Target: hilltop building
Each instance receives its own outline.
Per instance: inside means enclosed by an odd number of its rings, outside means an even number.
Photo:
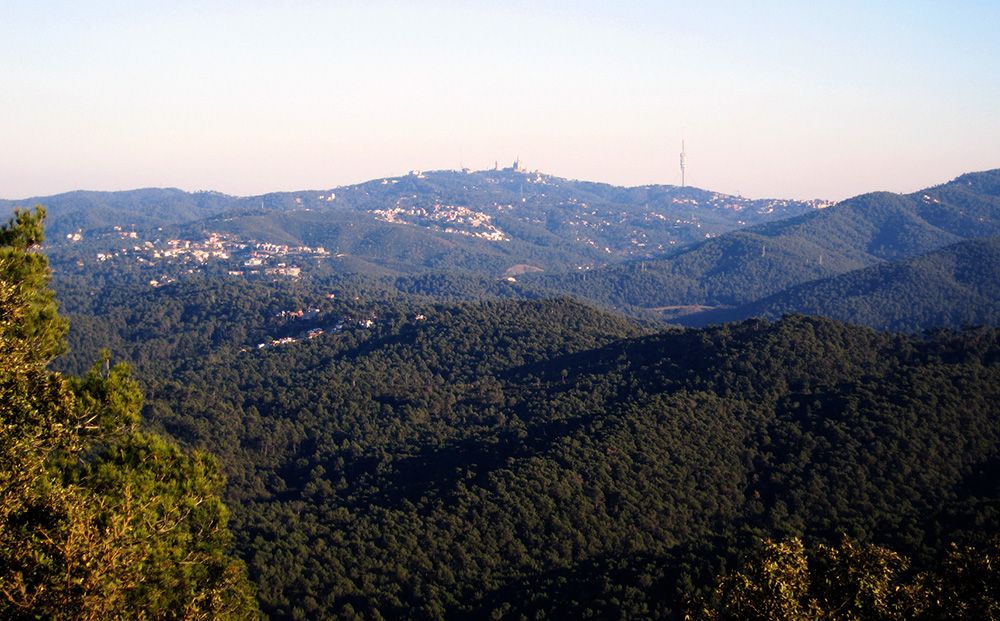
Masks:
[[[523,165],[519,158],[516,158],[511,166],[502,170],[515,172],[520,173],[526,173],[528,172],[527,168]]]

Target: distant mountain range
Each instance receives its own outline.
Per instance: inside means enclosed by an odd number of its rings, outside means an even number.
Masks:
[[[716,318],[797,312],[824,314],[880,327],[913,328],[961,323],[995,316],[995,311],[981,305],[996,291],[999,274],[992,256],[996,246],[991,242],[928,255],[921,260],[893,266],[896,261],[906,261],[958,242],[1000,235],[1000,170],[964,175],[951,182],[907,195],[872,193],[849,199],[831,208],[744,229],[680,249],[661,258],[626,262],[583,273],[533,276],[529,282],[617,307],[663,314],[671,319],[694,312],[700,314],[687,320],[699,324]],[[942,292],[960,288],[964,295],[949,298],[949,304],[961,305],[961,299],[972,305],[961,312],[931,312],[929,297],[921,305],[906,304],[895,312],[886,308],[866,313],[842,311],[844,300],[823,296],[843,295],[845,283],[853,283],[874,296],[876,289],[888,298],[921,280],[918,290],[906,292],[905,299],[912,300],[922,292]],[[706,307],[739,308],[705,313]],[[840,279],[827,283],[826,279],[842,275]]]
[[[234,234],[249,240],[298,245],[323,246],[345,259],[343,271],[365,270],[372,266],[406,273],[418,269],[460,269],[501,275],[510,271],[590,268],[638,257],[652,256],[741,227],[801,214],[829,204],[825,201],[755,200],[687,187],[657,185],[626,188],[509,169],[484,171],[436,171],[382,179],[332,189],[267,194],[255,197],[234,197],[212,192],[189,193],[174,189],[148,189],[123,192],[79,192],[0,203],[3,209],[40,203],[48,207],[50,240],[54,244],[78,232],[85,241],[118,226],[150,239],[160,227],[165,234],[193,240],[206,231]]]
[[[881,192],[861,195],[832,206],[822,201],[753,200],[687,187],[665,186],[619,187],[508,169],[484,171],[433,171],[331,189],[236,197],[211,192],[189,193],[172,189],[149,189],[124,192],[78,192],[0,204],[3,208],[41,203],[49,209],[50,254],[57,272],[102,273],[107,281],[128,272],[142,282],[166,282],[190,272],[228,273],[248,278],[346,275],[392,282],[403,292],[450,298],[574,296],[626,312],[691,325],[762,315],[775,317],[787,313],[820,314],[875,327],[908,330],[973,323],[997,323],[997,241],[966,242],[1000,236],[1000,170],[966,174],[950,182],[906,195]],[[268,254],[259,249],[268,243],[285,249]]]

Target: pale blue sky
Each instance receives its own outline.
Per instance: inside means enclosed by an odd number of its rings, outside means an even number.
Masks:
[[[749,196],[842,198],[869,190],[911,191],[949,179],[963,172],[1000,166],[1000,2],[445,2],[10,2],[0,0],[0,198],[19,198],[71,190],[170,186],[243,194],[335,186],[419,169],[484,168],[519,157],[529,166],[556,175],[622,184],[679,183],[678,152],[682,136],[688,146],[689,184]]]

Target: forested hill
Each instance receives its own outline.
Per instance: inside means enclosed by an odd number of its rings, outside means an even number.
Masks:
[[[709,588],[724,564],[730,567],[767,537],[805,535],[812,541],[836,540],[843,532],[905,552],[921,567],[936,564],[951,541],[978,545],[1000,529],[995,512],[1000,451],[1000,331],[989,329],[936,333],[925,338],[885,334],[821,319],[792,317],[773,323],[755,320],[702,330],[645,333],[627,322],[567,300],[470,304],[409,304],[405,298],[382,301],[358,291],[327,299],[322,289],[250,290],[212,280],[178,283],[143,294],[125,312],[88,314],[71,340],[81,354],[89,343],[111,343],[116,354],[133,360],[149,397],[145,413],[156,428],[219,455],[230,478],[228,493],[239,552],[246,559],[265,612],[273,618],[585,617],[682,618],[692,596]],[[96,310],[103,304],[81,291],[65,305]],[[239,330],[227,321],[266,317]],[[304,334],[316,327],[330,328],[312,339]]]
[[[637,261],[583,273],[558,276],[536,275],[532,282],[620,307],[655,308],[698,305],[727,306],[747,304],[801,283],[824,278],[887,261],[912,257],[967,239],[1000,235],[1000,170],[963,175],[951,182],[907,195],[872,193],[849,199],[827,209],[730,233],[679,251],[662,259]]]
[[[272,193],[254,197],[235,197],[213,192],[188,193],[173,189],[150,189],[121,192],[79,192],[15,201],[0,201],[0,209],[44,203],[49,210],[49,244],[61,253],[67,247],[77,250],[71,261],[95,262],[95,255],[138,256],[159,264],[170,239],[197,243],[212,235],[223,236],[230,248],[261,243],[325,248],[330,253],[324,265],[331,271],[371,273],[461,269],[496,277],[536,270],[568,270],[617,262],[632,257],[650,256],[737,228],[800,214],[828,204],[818,200],[749,199],[694,188],[658,185],[623,187],[568,179],[510,168],[500,170],[419,172],[330,189]]]
[[[825,316],[856,324],[898,331],[917,331],[931,326],[959,328],[968,325],[1000,325],[1000,237],[961,242],[915,258],[881,264],[793,287],[763,299],[737,308],[696,313],[679,318],[678,323],[695,326],[738,320],[754,316],[776,318],[789,313],[801,313]]]
[[[217,192],[204,192],[190,193],[174,188],[147,188],[127,191],[74,191],[57,195],[16,200],[0,200],[0,212],[9,213],[15,207],[27,208],[39,204],[45,205],[48,213],[46,229],[49,243],[59,243],[70,233],[111,228],[116,225],[131,228],[147,229],[203,219],[234,208],[234,198]]]
[[[439,171],[383,179],[324,191],[281,193],[249,198],[169,190],[142,190],[120,193],[73,193],[52,198],[57,241],[48,248],[59,283],[145,283],[154,287],[186,277],[222,277],[250,283],[283,280],[355,281],[441,299],[532,298],[571,295],[599,305],[645,317],[702,323],[716,317],[746,317],[748,312],[824,311],[813,303],[765,311],[762,300],[797,286],[889,262],[910,259],[961,241],[1000,234],[999,171],[970,173],[945,184],[907,195],[880,193],[862,195],[821,210],[822,202],[754,201],[695,189],[669,186],[617,187],[509,169],[473,172]],[[992,316],[987,297],[947,297],[956,304],[922,310],[910,317],[897,317],[891,299],[862,317],[832,308],[830,316],[905,329],[924,329]],[[893,285],[870,280],[896,273],[887,268],[869,273],[864,285],[889,291]],[[933,269],[922,263],[929,276],[946,272],[947,264]],[[960,298],[972,306],[961,312],[952,312]],[[713,310],[723,314],[677,318]],[[984,282],[998,278],[979,269]]]

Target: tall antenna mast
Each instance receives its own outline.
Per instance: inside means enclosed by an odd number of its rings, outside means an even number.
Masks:
[[[680,155],[680,167],[682,179],[681,187],[685,187],[685,177],[687,161],[684,143],[684,141],[682,138],[682,149]]]

